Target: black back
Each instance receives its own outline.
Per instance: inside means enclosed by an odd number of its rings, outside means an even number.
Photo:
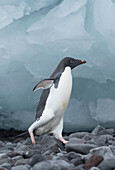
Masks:
[[[36,119],[39,119],[41,117],[46,104],[46,101],[48,97],[50,91],[50,87],[49,89],[44,89],[41,95],[37,108],[36,115]],[[59,65],[61,64],[59,64],[50,77],[50,79],[54,79],[55,88],[59,87],[58,86],[58,85],[61,75],[65,68],[61,66]]]

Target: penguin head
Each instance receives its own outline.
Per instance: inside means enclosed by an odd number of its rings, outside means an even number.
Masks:
[[[77,66],[81,64],[83,64],[87,62],[84,60],[80,60],[69,57],[65,57],[65,58],[61,60],[60,64],[64,66],[62,67],[67,67],[68,66],[72,69]]]

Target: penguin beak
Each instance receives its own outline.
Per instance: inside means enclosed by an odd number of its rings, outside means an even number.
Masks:
[[[84,60],[80,60],[76,59],[74,65],[73,63],[71,67],[72,69],[79,65],[84,64],[87,62]]]
[[[81,64],[83,64],[87,62],[85,60],[81,60]]]

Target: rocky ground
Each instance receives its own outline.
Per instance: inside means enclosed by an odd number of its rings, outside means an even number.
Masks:
[[[48,135],[44,135],[36,138],[37,144],[35,145],[32,144],[29,137],[25,136],[25,137],[14,138],[10,137],[14,135],[13,130],[8,131],[10,132],[2,131],[0,133],[0,170],[56,170],[93,170],[115,170],[115,136],[114,138],[115,133],[114,129],[106,129],[98,125],[91,133],[87,132],[81,132],[73,133],[69,135],[65,135],[64,138],[69,141],[65,146],[60,142],[56,140],[53,136]],[[17,133],[14,134],[17,135]]]

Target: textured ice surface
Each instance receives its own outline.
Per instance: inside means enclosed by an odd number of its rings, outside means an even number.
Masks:
[[[115,0],[73,0],[69,1],[63,0],[33,0],[16,0],[18,1],[12,0],[9,1],[5,0],[0,0],[0,128],[8,128],[13,127],[19,129],[27,129],[30,124],[34,121],[36,107],[41,93],[40,90],[34,93],[32,92],[32,88],[41,80],[50,76],[54,69],[62,58],[66,56],[73,56],[73,57],[86,60],[87,64],[78,67],[73,70],[73,89],[70,103],[65,114],[64,123],[64,127],[65,131],[91,130],[96,124],[101,124],[107,127],[115,127],[115,111],[114,107],[115,103],[115,37]]]

